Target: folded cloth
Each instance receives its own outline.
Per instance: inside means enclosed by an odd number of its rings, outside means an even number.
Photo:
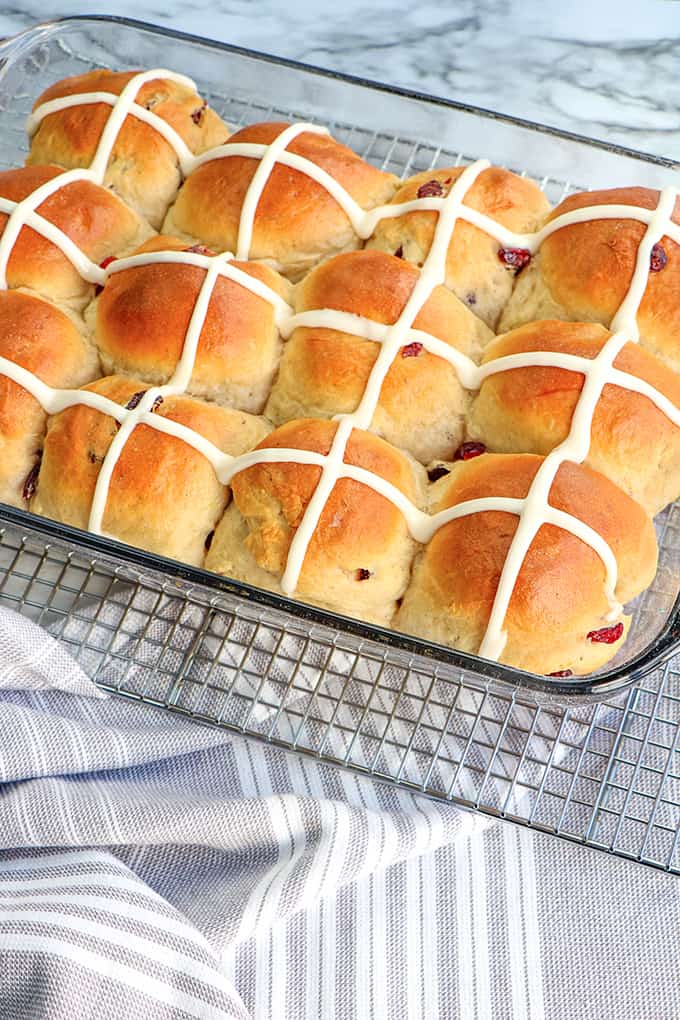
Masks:
[[[107,696],[84,673],[60,643],[52,638],[28,619],[0,605],[0,690],[12,689],[33,690],[55,689],[87,697],[102,698]]]
[[[314,1018],[410,1018],[584,1016],[669,1019],[680,1012],[680,995],[672,975],[680,916],[669,877],[500,823],[486,823],[470,813],[148,707],[113,697],[101,700],[31,687],[52,638],[35,628],[24,667],[14,671],[13,690],[0,690],[0,1017],[54,1020],[137,1020],[194,1017]],[[11,613],[0,616],[0,649],[19,625]]]
[[[138,1017],[171,1018],[187,1016],[216,1020],[246,1020],[248,1013],[230,983],[224,979],[217,957],[196,929],[111,854],[97,850],[74,850],[25,856],[5,855],[0,863],[0,1005],[3,1017],[79,1018]]]

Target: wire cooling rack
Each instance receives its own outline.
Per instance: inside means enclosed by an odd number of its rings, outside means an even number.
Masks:
[[[10,525],[0,529],[0,601],[37,621],[65,643],[86,672],[104,688],[425,793],[676,873],[680,868],[680,660],[672,661],[619,699],[571,708],[537,704],[530,697],[473,685],[467,675],[407,664],[390,649],[362,648],[336,632],[301,621],[285,627],[266,608],[238,603],[199,589],[181,590],[163,576],[135,577],[131,568],[89,556]]]
[[[635,688],[607,702],[566,708],[486,684],[482,676],[428,663],[392,649],[195,586],[181,586],[170,576],[138,569],[5,521],[0,511],[0,602],[29,616],[63,641],[83,668],[103,688],[440,798],[678,874],[680,867],[680,658],[649,675]],[[203,47],[193,62],[212,106],[233,126],[266,118],[323,120],[335,135],[373,163],[400,175],[471,161],[481,144],[486,154],[521,172],[517,161],[527,155],[525,142],[515,144],[516,157],[487,151],[494,138],[503,146],[513,141],[500,123],[481,122],[475,143],[456,139],[470,155],[392,134],[353,127],[341,118],[350,107],[336,99],[334,83],[312,82],[267,88],[267,61],[258,68],[255,84],[245,82],[246,65],[230,76],[223,73],[226,57]],[[103,64],[120,67],[159,65],[159,47],[168,66],[189,69],[195,43],[113,24],[85,20],[82,31],[66,26],[51,40],[34,44],[0,96],[1,167],[21,165],[27,149],[23,121],[35,96],[53,80]],[[677,585],[680,509],[674,507],[658,521],[663,569],[636,609],[636,634],[656,633],[662,608],[672,602]],[[584,173],[583,187],[600,165],[610,187],[617,164],[600,152],[591,168],[582,145],[577,159],[566,159]],[[552,203],[558,203],[572,188],[561,174],[538,179]],[[289,97],[281,107],[259,102],[251,91]],[[533,158],[544,138],[532,135]],[[227,95],[217,83],[228,81],[233,94]]]

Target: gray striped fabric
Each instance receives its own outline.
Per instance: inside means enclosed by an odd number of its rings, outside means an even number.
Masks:
[[[117,698],[94,699],[91,685],[50,637],[26,621],[3,612],[0,624],[0,1017],[9,1020],[38,1017],[50,1020],[253,1017],[286,1020],[485,1018],[611,1018],[669,1020],[680,1016],[677,974],[680,904],[674,879],[501,823],[483,823],[475,816]]]

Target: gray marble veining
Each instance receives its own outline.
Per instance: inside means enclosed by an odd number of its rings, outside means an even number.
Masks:
[[[680,158],[680,2],[573,2],[502,0],[461,0],[447,3],[409,0],[335,0],[301,0],[285,5],[279,0],[221,0],[169,0],[161,6],[157,0],[123,0],[114,7],[94,2],[85,5],[88,13],[125,15],[276,54],[474,104],[666,156]],[[0,34],[8,35],[38,21],[81,12],[81,6],[48,0],[30,0],[19,9],[0,9]]]

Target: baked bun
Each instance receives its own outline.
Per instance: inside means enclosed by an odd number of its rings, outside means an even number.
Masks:
[[[304,172],[276,162],[264,186],[256,211],[249,258],[270,260],[289,278],[298,279],[315,263],[333,254],[359,247],[360,242],[346,213],[325,188]],[[164,223],[163,232],[197,240],[216,250],[236,252],[243,202],[252,178],[260,163],[259,159],[243,156],[218,157],[201,165],[185,181]],[[389,200],[394,190],[396,178],[371,166],[350,149],[329,136],[306,131],[294,138],[287,147],[286,152],[302,156],[332,176],[363,209],[370,209]],[[261,123],[245,127],[230,137],[228,144],[250,143],[267,145],[274,141],[288,125],[284,123]]]
[[[620,649],[629,621],[623,614],[615,620],[607,619],[610,609],[605,593],[605,569],[601,558],[590,546],[559,526],[542,525],[519,572],[503,627],[508,639],[499,661],[533,673],[548,674],[565,670],[584,675],[603,665]],[[502,569],[519,519],[513,514],[488,510],[459,518],[442,526],[420,554],[394,624],[397,629],[477,654],[484,636]],[[587,467],[565,462],[560,468],[550,491],[550,505],[583,521],[601,535],[611,548],[618,564],[617,600],[625,604],[651,583],[656,568],[657,550],[653,524],[643,509],[608,479]],[[432,511],[438,511],[466,501],[486,497],[524,498],[543,459],[537,456],[488,454],[450,465],[450,472],[432,487]],[[593,635],[604,628],[608,631],[594,640]],[[618,636],[618,640],[608,643],[602,638]]]
[[[206,269],[187,264],[155,262],[112,273],[99,296],[87,309],[86,318],[94,332],[105,372],[133,375],[149,383],[162,384],[170,379],[181,356],[196,300],[206,275]],[[281,343],[273,305],[234,280],[221,276],[215,283],[197,350],[194,370],[188,388],[189,393],[255,413],[262,410],[278,363]],[[234,261],[233,265],[286,300],[290,298],[290,283],[265,264]],[[159,236],[145,243],[136,252],[181,251],[187,247],[175,238]],[[203,248],[201,254],[212,254]]]
[[[62,231],[93,262],[98,264],[109,256],[128,252],[153,233],[148,224],[109,190],[86,180],[71,181],[47,197],[37,208],[37,213]],[[60,302],[79,303],[93,293],[93,286],[86,281],[60,248],[29,227],[23,226],[9,255],[6,275],[8,287],[27,287]],[[40,187],[63,173],[61,169],[50,166],[32,166],[0,172],[0,197],[19,203]],[[8,214],[0,214],[0,232],[4,232],[8,219]]]
[[[129,114],[121,126],[103,182],[158,229],[179,187],[181,176],[178,154],[153,126]],[[102,102],[71,106],[46,115],[39,123],[31,140],[27,164],[54,164],[67,169],[90,167],[112,106]],[[141,84],[135,102],[153,113],[173,128],[195,155],[226,141],[229,133],[223,121],[192,88],[181,82],[161,78]],[[102,92],[118,95],[138,72],[116,72],[105,69],[98,69],[56,82],[41,94],[34,105],[33,110],[50,101],[85,93]]]
[[[590,449],[586,464],[610,478],[652,515],[680,496],[680,429],[650,398],[625,387],[610,384],[605,386],[593,416]],[[567,438],[578,399],[583,388],[584,374],[564,367],[525,366],[487,376],[471,409],[469,436],[482,441],[490,451],[545,454]],[[528,324],[495,339],[485,350],[483,364],[508,356],[541,351],[594,359],[612,334],[599,325],[550,320]],[[633,386],[638,379],[648,384],[680,410],[680,377],[646,350],[628,342],[614,361],[614,368],[629,375]]]
[[[327,501],[307,549],[295,594],[300,600],[378,624],[388,624],[407,583],[415,546],[400,510],[371,487],[349,478],[339,479]],[[279,463],[262,463],[239,472],[232,480],[233,501],[218,526],[206,561],[208,569],[279,593],[291,541],[317,485],[322,468],[288,461]],[[369,433],[356,430],[349,437],[344,462],[364,468],[393,484],[415,502],[423,482],[423,469],[385,441]],[[290,448],[328,454],[337,426],[329,421],[309,419],[289,422],[276,430],[258,445],[258,449]]]
[[[451,457],[462,440],[467,399],[452,364],[428,352],[419,341],[403,345],[384,381],[371,430],[423,461]],[[381,345],[376,342],[331,328],[296,327],[286,344],[278,376],[265,412],[276,423],[307,416],[330,417],[336,414],[353,412],[360,402]],[[314,269],[296,288],[295,313],[335,309],[386,324],[396,323],[418,279],[419,270],[402,260],[378,251],[359,251],[336,256]],[[435,288],[413,325],[472,358],[493,334],[449,291],[441,286]]]
[[[21,291],[0,291],[0,356],[32,373],[49,386],[57,388],[77,388],[100,375],[99,361],[95,350],[84,338],[69,317],[50,303]],[[26,510],[37,475],[37,466],[47,424],[47,416],[40,403],[25,389],[3,373],[0,377],[0,501]]]
[[[446,268],[446,284],[478,316],[493,329],[512,292],[516,270],[512,263],[503,261],[499,254],[504,250],[498,241],[482,230],[459,218],[454,229],[449,246]],[[480,173],[466,194],[464,204],[492,218],[506,228],[521,233],[534,231],[542,224],[550,210],[549,203],[537,185],[531,181],[499,167],[490,167]],[[366,246],[400,254],[408,261],[420,267],[429,252],[438,218],[438,211],[413,211],[394,218],[383,218]],[[424,171],[405,181],[392,198],[393,205],[425,197],[444,197],[463,171],[463,167]]]
[[[598,322],[608,327],[631,285],[639,244],[646,230],[645,224],[634,219],[593,219],[559,228],[544,240],[539,251],[519,276],[514,293],[501,319],[499,331],[506,331],[526,322],[547,318]],[[665,235],[653,255],[646,290],[637,317],[641,343],[676,370],[680,372],[680,247]],[[550,220],[570,211],[600,205],[623,204],[653,210],[658,202],[660,192],[646,188],[633,187],[573,194],[553,210]],[[680,202],[678,198],[674,212],[673,221],[680,224]]]
[[[143,424],[131,431],[113,471],[102,522],[102,533],[129,544],[193,565],[202,565],[206,541],[227,502],[227,489],[217,479],[212,464],[199,452],[180,439]],[[118,426],[113,417],[81,404],[61,412],[50,419],[35,496],[31,503],[31,511],[86,530],[99,471]],[[232,456],[242,453],[265,435],[268,428],[262,419],[183,396],[167,397],[154,412],[193,430]],[[109,376],[85,388],[124,406],[145,387],[140,381],[122,376]]]

